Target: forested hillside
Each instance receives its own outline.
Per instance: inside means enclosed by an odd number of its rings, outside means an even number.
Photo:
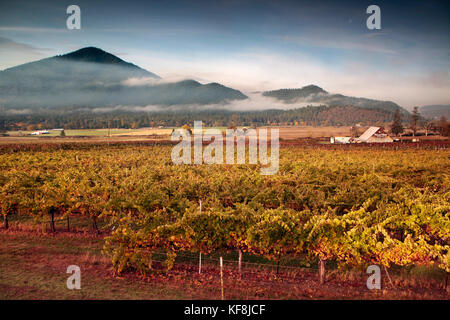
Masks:
[[[358,123],[362,125],[384,124],[392,122],[394,113],[384,110],[359,108],[350,106],[338,106],[334,107],[320,106],[310,106],[302,108],[289,110],[272,110],[239,112],[222,109],[197,111],[178,109],[171,111],[149,112],[133,112],[117,111],[105,113],[98,113],[89,111],[79,112],[50,112],[32,113],[28,115],[18,114],[6,114],[2,116],[3,120],[0,124],[1,130],[33,130],[39,128],[93,129],[98,128],[135,128],[153,126],[180,126],[187,123],[192,123],[195,119],[202,120],[205,126],[230,126],[234,125],[249,126],[276,125],[354,125]]]
[[[380,109],[394,112],[398,109],[404,113],[408,112],[392,101],[383,101],[371,99],[347,96],[340,94],[331,94],[319,87],[314,85],[310,85],[301,88],[279,89],[280,90],[267,91],[263,93],[264,96],[273,97],[286,103],[305,102],[309,102],[322,103],[329,106],[338,106],[347,105],[370,109]]]

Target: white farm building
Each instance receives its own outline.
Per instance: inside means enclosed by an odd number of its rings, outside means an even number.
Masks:
[[[339,144],[339,143],[344,144],[352,143],[353,141],[352,137],[331,137],[330,139],[330,143],[334,143]]]
[[[388,143],[393,142],[393,139],[380,127],[370,127],[357,139],[361,142],[370,143]]]
[[[32,132],[31,135],[36,135],[49,134],[49,131],[45,130],[40,130],[38,131]]]

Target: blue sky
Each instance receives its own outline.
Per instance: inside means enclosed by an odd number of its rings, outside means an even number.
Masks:
[[[167,80],[193,78],[203,82],[218,82],[246,92],[316,84],[331,92],[394,101],[409,109],[414,105],[435,104],[450,104],[450,5],[444,1],[237,1],[132,1],[27,1],[18,0],[0,2],[0,69],[89,46],[99,47],[159,75]],[[72,3],[81,7],[81,30],[66,30],[66,9]],[[381,9],[381,30],[368,30],[366,26],[366,7],[376,3]]]

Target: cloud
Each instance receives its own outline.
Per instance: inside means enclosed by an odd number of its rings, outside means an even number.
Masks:
[[[139,78],[135,77],[127,79],[122,82],[123,85],[131,87],[137,86],[151,86],[155,85],[162,84],[177,82],[189,79],[195,80],[201,83],[206,83],[204,82],[206,81],[197,79],[189,78],[185,76],[176,76],[172,75],[174,76],[168,76],[162,79],[157,79],[149,77],[145,77]]]
[[[302,50],[287,52],[272,51],[255,48],[234,52],[227,52],[215,55],[199,52],[195,55],[178,54],[174,52],[169,54],[153,51],[130,51],[126,59],[165,78],[189,78],[199,80],[203,83],[218,82],[232,88],[246,92],[262,91],[283,88],[299,88],[306,85],[315,84],[332,93],[340,93],[350,96],[392,101],[408,109],[416,105],[439,104],[450,104],[450,85],[448,65],[444,65],[441,71],[434,71],[425,63],[429,61],[425,54],[416,52],[387,55],[380,52],[375,53],[379,62],[375,64],[372,56],[361,54],[356,60],[354,56],[336,58],[335,64],[315,56]]]
[[[424,74],[420,82],[421,83],[425,86],[439,88],[443,88],[448,90],[450,87],[450,71],[440,70],[438,71],[434,71]]]
[[[123,106],[119,105],[121,106],[109,107],[103,107],[93,108],[91,111],[95,113],[107,113],[117,111],[142,112],[150,112],[159,111],[163,111],[168,108],[157,105],[137,106]]]
[[[17,115],[24,115],[33,113],[34,112],[30,109],[9,109],[5,111],[6,114]]]
[[[166,81],[172,81],[184,79],[193,79],[203,83],[217,82],[235,89],[248,92],[268,90],[309,84],[317,77],[311,78],[316,73],[325,74],[326,66],[321,64],[317,59],[313,59],[300,53],[290,56],[281,54],[257,51],[249,51],[233,53],[225,53],[221,55],[211,55],[203,52],[193,55],[179,55],[175,53],[170,54],[151,51],[137,51],[128,53],[127,60],[161,76]]]
[[[149,86],[154,85],[161,82],[157,79],[149,77],[143,77],[141,78],[130,78],[122,82],[123,85],[132,87],[133,86]]]
[[[27,27],[12,26],[8,27],[0,27],[0,31],[12,31],[17,32],[38,33],[53,33],[57,32],[58,33],[62,32],[66,32],[69,30],[66,28],[54,28],[34,27]]]
[[[33,46],[28,44],[17,42],[8,38],[0,37],[0,54],[2,58],[0,61],[0,69],[3,69],[39,59],[46,57],[51,49],[45,48],[41,48]]]
[[[180,110],[184,111],[188,110],[192,111],[213,110],[226,110],[239,112],[248,111],[253,111],[273,109],[279,109],[284,110],[300,108],[308,106],[314,106],[323,105],[323,103],[298,102],[290,104],[286,104],[274,98],[262,96],[262,93],[247,93],[250,99],[229,101],[228,103],[212,104],[203,105],[195,104],[168,106],[155,105],[137,106],[127,106],[101,107],[92,109],[92,112],[99,113],[106,113],[116,111],[141,112],[175,111]]]
[[[283,102],[272,97],[266,97],[259,93],[245,93],[250,99],[232,101],[227,104],[216,105],[212,105],[194,106],[200,109],[224,109],[232,111],[253,111],[260,110],[279,109],[284,110],[302,108],[308,106],[316,106],[323,105],[323,103],[302,102],[298,102],[292,103],[287,104]]]
[[[386,54],[397,54],[398,52],[378,42],[374,41],[376,37],[382,36],[382,33],[378,33],[364,37],[359,37],[355,36],[342,38],[332,33],[329,33],[334,35],[333,38],[327,36],[319,35],[311,37],[312,36],[294,36],[286,35],[282,37],[283,41],[307,46],[336,49],[348,51],[356,51],[354,50]]]
[[[43,48],[39,48],[28,44],[20,43],[10,39],[3,37],[0,36],[0,52],[5,53],[2,51],[11,50],[16,50],[18,51],[23,50],[30,51],[35,54],[41,54],[41,51],[46,51],[50,49]]]

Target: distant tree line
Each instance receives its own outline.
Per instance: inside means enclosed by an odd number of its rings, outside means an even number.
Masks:
[[[163,126],[181,126],[187,123],[191,123],[195,120],[201,120],[207,126],[256,126],[285,125],[290,126],[307,125],[318,126],[369,125],[387,125],[394,120],[394,112],[377,109],[368,109],[350,106],[309,106],[302,108],[287,110],[271,110],[238,112],[225,110],[205,110],[201,111],[187,110],[175,110],[160,112],[134,112],[126,111],[98,112],[86,111],[60,112],[52,110],[36,112],[26,115],[0,114],[0,130],[33,130],[49,128],[80,129],[119,128],[131,128]]]

